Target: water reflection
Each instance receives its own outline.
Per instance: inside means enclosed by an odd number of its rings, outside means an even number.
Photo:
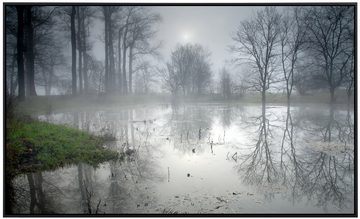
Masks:
[[[343,119],[344,115],[339,113],[335,114],[334,108],[330,108],[327,119],[319,123],[318,127],[312,129],[317,131],[322,138],[322,144],[317,145],[321,149],[309,149],[307,156],[309,158],[304,161],[304,165],[307,170],[307,181],[304,187],[307,188],[305,192],[308,196],[317,198],[317,204],[326,208],[330,202],[334,204],[338,207],[342,208],[353,205],[353,152],[353,140],[344,136],[351,135],[351,125],[349,128],[347,121]]]
[[[29,173],[28,175],[27,173],[27,178],[29,186],[30,194],[30,212],[31,214],[38,213],[51,213],[51,211],[49,208],[49,206],[45,206],[45,203],[49,203],[50,202],[46,202],[45,193],[44,195],[43,186],[43,180],[42,173]]]
[[[197,104],[173,105],[145,107],[109,109],[105,111],[85,111],[44,115],[38,118],[52,122],[69,125],[96,134],[107,134],[116,138],[104,146],[126,154],[123,160],[106,162],[97,168],[84,164],[71,165],[51,172],[30,173],[19,177],[13,182],[17,200],[13,212],[22,213],[78,213],[89,214],[124,213],[161,213],[168,208],[182,212],[213,212],[246,213],[273,212],[277,213],[286,211],[295,213],[352,212],[354,208],[354,123],[353,112],[335,108],[306,106],[302,107],[284,107],[272,106],[263,111],[258,105],[248,106]]]
[[[61,206],[57,205],[57,201],[55,197],[61,193],[56,186],[55,186],[50,182],[44,179],[43,175],[40,171],[36,173],[29,173],[22,176],[22,181],[14,185],[15,194],[21,197],[17,199],[17,205],[15,205],[14,212],[20,213],[41,214],[51,214],[55,213],[61,209]]]
[[[231,127],[230,126],[231,124],[234,119],[233,120],[233,115],[234,115],[232,111],[234,110],[230,107],[228,106],[226,107],[222,110],[221,117],[222,126],[225,128]]]
[[[245,155],[242,161],[238,167],[239,173],[244,172],[244,178],[245,182],[252,184],[262,184],[265,182],[270,183],[277,179],[277,171],[274,166],[273,155],[271,151],[270,146],[269,138],[271,134],[270,127],[270,122],[266,115],[266,111],[262,111],[262,115],[258,117],[254,123],[258,122],[258,129],[255,131],[258,133],[254,147],[250,149],[250,153]]]
[[[178,150],[184,153],[190,153],[195,152],[200,153],[204,152],[205,147],[202,147],[202,144],[209,138],[208,133],[210,129],[212,122],[212,111],[208,108],[204,106],[191,106],[183,105],[181,106],[175,106],[172,110],[171,117],[168,117],[167,121],[162,127],[162,131],[170,128],[170,132],[166,138],[167,140],[172,142],[174,147]]]
[[[274,194],[281,192],[283,196],[291,200],[293,204],[305,198],[311,203],[324,209],[324,211],[333,211],[332,206],[338,209],[352,209],[354,200],[353,167],[354,162],[353,157],[353,126],[351,116],[348,110],[346,115],[341,111],[337,111],[333,107],[329,108],[327,115],[322,112],[314,113],[314,111],[299,110],[294,123],[292,115],[291,108],[287,108],[286,117],[283,126],[282,138],[280,138],[280,133],[276,133],[276,126],[270,125],[270,121],[266,116],[266,112],[257,118],[258,124],[257,132],[258,136],[250,152],[243,157],[241,163],[236,166],[245,183],[260,185],[262,190],[265,188],[264,194],[265,198],[274,197]],[[280,145],[279,156],[274,155],[278,151],[276,144]],[[276,139],[281,141],[275,142]]]

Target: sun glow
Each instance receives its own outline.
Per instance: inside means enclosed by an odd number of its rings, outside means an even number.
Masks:
[[[182,35],[182,40],[185,42],[189,42],[191,39],[191,34],[187,32],[184,32]]]

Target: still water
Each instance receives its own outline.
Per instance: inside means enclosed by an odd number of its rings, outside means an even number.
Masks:
[[[354,112],[343,107],[333,109],[326,105],[317,105],[295,106],[289,109],[284,106],[268,106],[264,115],[260,105],[193,104],[172,105],[164,104],[132,107],[112,108],[75,112],[67,111],[38,116],[38,119],[58,124],[64,124],[97,134],[110,134],[116,136],[116,141],[110,142],[103,146],[127,154],[124,160],[106,162],[94,167],[84,164],[71,165],[56,170],[20,175],[14,181],[16,196],[14,213],[61,214],[77,213],[84,214],[167,213],[354,213]]]

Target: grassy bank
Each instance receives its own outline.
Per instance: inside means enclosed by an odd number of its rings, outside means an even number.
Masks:
[[[115,159],[119,156],[117,153],[102,147],[103,143],[107,140],[103,137],[98,137],[76,129],[60,125],[56,125],[29,119],[12,119],[7,121],[6,134],[6,171],[9,176],[14,176],[21,173],[30,172],[41,170],[48,170],[69,164],[84,162],[93,165],[103,162],[107,160]]]

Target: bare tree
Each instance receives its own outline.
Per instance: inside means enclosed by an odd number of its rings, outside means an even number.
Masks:
[[[72,61],[72,95],[76,95],[77,91],[77,84],[76,65],[76,36],[75,23],[75,19],[76,11],[75,6],[72,6],[70,18],[71,20],[71,35]]]
[[[103,62],[100,61],[95,59],[94,57],[89,56],[88,59],[88,70],[89,68],[88,75],[89,81],[88,88],[88,92],[95,92],[100,93],[105,92],[104,83],[104,67]]]
[[[82,23],[83,18],[81,15],[81,6],[77,6],[79,7],[76,7],[76,11],[77,29],[77,34],[76,32],[77,38],[78,56],[78,67],[79,85],[79,93],[81,94],[83,91],[83,56],[84,58],[83,51],[83,39],[82,35],[83,29],[82,31],[83,26],[81,25]]]
[[[306,26],[309,31],[309,38],[308,40],[310,44],[309,48],[310,50],[316,65],[322,70],[320,75],[317,77],[321,80],[326,81],[330,94],[330,102],[335,103],[335,92],[338,87],[341,86],[346,76],[346,72],[345,69],[347,64],[351,58],[351,51],[353,48],[353,39],[352,34],[350,34],[354,27],[354,8],[346,6],[327,6],[325,7],[315,7],[307,8],[306,16],[304,19],[306,22]]]
[[[265,112],[266,96],[266,92],[270,87],[271,84],[277,82],[274,80],[275,62],[275,49],[278,43],[278,39],[280,30],[279,26],[280,16],[274,7],[267,7],[259,12],[258,11],[255,18],[251,20],[241,22],[241,24],[238,28],[236,33],[233,37],[235,44],[232,48],[233,52],[240,55],[240,58],[236,59],[237,62],[247,59],[254,69],[256,69],[258,73],[256,77],[251,82],[252,87],[261,93],[262,99],[262,108]]]
[[[136,74],[135,83],[136,84],[135,88],[135,92],[138,93],[148,94],[151,89],[151,85],[155,83],[156,81],[155,79],[154,68],[149,62],[145,61],[138,65],[138,66],[136,70]]]
[[[196,44],[195,45],[189,44],[178,46],[175,51],[173,51],[171,55],[171,60],[167,64],[167,70],[166,79],[167,87],[170,87],[172,91],[177,91],[174,93],[178,94],[180,87],[184,96],[190,94],[201,94],[202,90],[204,90],[205,86],[210,83],[211,75],[209,59],[210,53],[206,50],[200,45]]]
[[[105,26],[105,91],[106,93],[110,93],[114,91],[116,83],[115,78],[115,68],[114,45],[115,23],[114,16],[116,12],[118,9],[118,7],[110,6],[103,6],[103,11]]]
[[[33,6],[25,6],[25,35],[26,49],[25,56],[26,70],[27,92],[29,96],[36,96],[35,81],[34,60],[35,59],[34,54],[34,34],[33,17],[32,10]]]
[[[6,64],[6,92],[11,96],[15,96],[16,94],[16,90],[18,82],[17,79],[17,23],[17,14],[16,7],[5,7],[5,14],[6,12],[5,19],[5,27],[6,27],[5,31],[6,31],[4,36],[6,40],[5,52],[6,54],[5,58],[6,58],[4,63]]]
[[[123,51],[122,58],[123,58],[122,63],[122,81],[123,85],[122,86],[123,92],[121,93],[126,94],[128,93],[128,86],[126,72],[126,57],[127,57],[126,53],[129,46],[128,42],[129,26],[131,23],[131,18],[135,12],[136,11],[136,7],[135,6],[125,7],[125,21],[123,34],[122,53]]]
[[[18,90],[19,99],[24,101],[25,97],[25,85],[24,64],[23,55],[24,47],[23,43],[24,31],[24,20],[24,6],[16,6],[17,12],[18,27],[17,30],[17,56],[18,76],[18,85],[19,83]]]
[[[180,81],[176,72],[174,68],[174,66],[171,62],[167,63],[165,68],[158,68],[157,70],[159,74],[162,81],[162,83],[165,89],[166,90],[170,91],[172,95],[176,97],[178,95],[181,85],[180,86]]]
[[[124,26],[121,26],[118,31],[118,88],[120,91],[121,94],[123,91],[123,87],[122,89],[123,83],[122,66],[122,38],[123,34]]]
[[[83,64],[84,62],[83,70],[84,88],[84,93],[87,93],[88,89],[88,70],[87,66],[88,66],[87,41],[88,43],[87,36],[87,30],[88,24],[86,21],[86,20],[88,16],[86,13],[86,12],[89,7],[84,6],[80,8],[82,10],[80,10],[82,17],[81,22],[81,26],[80,31],[81,29],[82,47],[81,45],[83,56]]]
[[[59,52],[62,48],[62,45],[59,40],[55,39],[54,33],[49,36],[41,40],[41,45],[38,45],[36,49],[37,57],[35,64],[37,71],[42,73],[40,77],[39,76],[36,82],[36,85],[40,85],[45,87],[45,95],[51,95],[51,91],[54,85],[60,81],[58,77],[55,73],[57,68],[65,65],[65,59],[63,53]]]
[[[132,90],[133,82],[132,84],[133,72],[133,68],[134,62],[137,56],[142,55],[142,56],[147,55],[157,55],[157,50],[159,47],[159,45],[151,46],[149,40],[155,35],[157,31],[153,26],[161,20],[160,15],[155,13],[151,13],[151,11],[144,7],[137,7],[131,18],[129,29],[128,43],[129,49],[129,79],[128,90],[131,94],[133,89]]]
[[[353,50],[351,55],[350,56],[349,66],[347,66],[345,72],[346,70],[346,80],[345,80],[347,96],[348,100],[348,106],[350,106],[351,100],[350,101],[352,93],[353,95],[354,83],[354,50]]]
[[[7,67],[10,67],[10,71],[9,72],[10,76],[10,80],[7,85],[7,92],[9,92],[10,96],[15,96],[15,90],[17,85],[16,68],[16,58],[17,60],[16,53],[16,45],[14,45],[12,51],[13,51],[11,55],[7,55],[7,57],[11,58],[11,62],[9,66],[7,64]]]
[[[297,62],[298,54],[300,51],[301,47],[304,43],[305,38],[306,34],[305,29],[299,17],[300,9],[296,7],[292,11],[285,16],[282,17],[281,22],[280,45],[281,43],[281,61],[284,78],[286,84],[287,100],[288,107],[290,107],[290,97],[292,93],[294,84],[294,76],[295,66]]]
[[[228,73],[227,69],[223,68],[220,73],[221,74],[220,83],[220,87],[221,93],[225,99],[230,99],[231,97],[231,92],[232,94],[231,88],[232,84],[231,83],[231,78],[229,72]]]
[[[210,84],[210,80],[212,76],[211,68],[210,63],[209,56],[210,58],[210,52],[204,49],[201,46],[197,45],[194,47],[194,51],[195,50],[193,54],[194,55],[193,66],[191,77],[192,77],[192,93],[194,94],[201,95],[209,84]]]

